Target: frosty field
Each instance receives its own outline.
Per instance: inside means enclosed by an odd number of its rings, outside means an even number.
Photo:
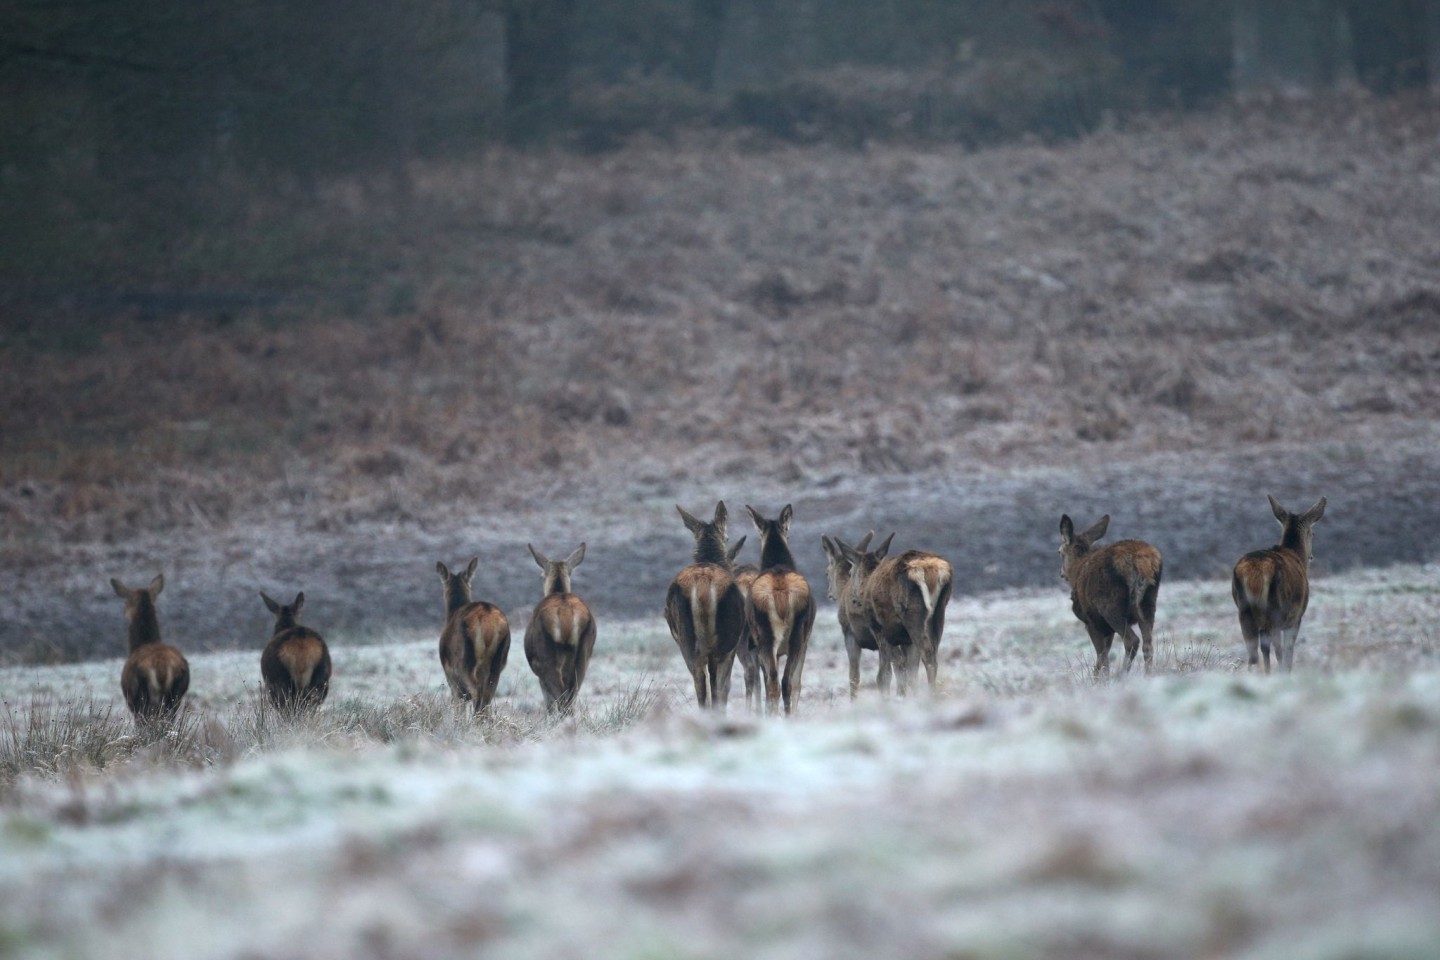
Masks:
[[[907,703],[847,700],[844,655],[831,608],[822,609],[807,662],[801,715],[789,721],[748,715],[738,670],[726,719],[697,713],[675,648],[659,620],[604,622],[577,718],[548,721],[517,644],[491,717],[474,724],[448,709],[429,631],[401,632],[369,646],[330,636],[337,676],[319,718],[290,727],[258,706],[258,650],[193,656],[191,714],[171,743],[134,744],[116,689],[119,661],[0,672],[0,957],[431,957],[480,954],[534,957],[1434,957],[1440,940],[1440,654],[1433,631],[1440,567],[1412,566],[1319,579],[1292,677],[1247,675],[1224,583],[1168,583],[1162,588],[1155,674],[1091,683],[1089,646],[1060,589],[956,598],[946,627],[940,696]],[[77,702],[112,743],[54,748],[65,737],[26,737],[31,718],[59,722]]]

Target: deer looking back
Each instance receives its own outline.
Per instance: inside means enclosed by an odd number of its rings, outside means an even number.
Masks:
[[[188,663],[179,649],[161,642],[155,601],[165,585],[162,573],[156,576],[147,588],[132,589],[125,586],[117,579],[111,579],[112,590],[124,601],[128,632],[129,654],[121,672],[121,687],[127,704],[138,724],[173,722],[189,685],[190,675]]]
[[[1160,552],[1148,543],[1138,540],[1124,540],[1096,549],[1094,544],[1107,533],[1110,518],[1108,514],[1083,533],[1076,533],[1069,515],[1062,515],[1060,526],[1061,577],[1071,585],[1072,611],[1084,625],[1096,652],[1095,677],[1109,672],[1109,653],[1114,636],[1119,633],[1125,644],[1124,670],[1128,671],[1143,641],[1145,670],[1149,673],[1152,663],[1152,635],[1163,564]],[[1141,639],[1135,636],[1133,624],[1139,624]]]
[[[735,656],[742,640],[746,641],[744,595],[733,574],[733,557],[728,544],[728,512],[722,500],[715,507],[712,522],[703,522],[677,505],[676,509],[695,540],[693,563],[683,568],[673,579],[667,591],[665,613],[667,624],[691,675],[699,707],[726,708]]]
[[[816,612],[816,603],[805,578],[795,570],[795,562],[788,543],[788,537],[793,511],[788,503],[775,520],[767,519],[752,507],[746,506],[760,538],[760,571],[750,586],[749,611],[759,662],[764,679],[767,705],[771,713],[777,712],[782,698],[786,715],[792,713],[799,700],[804,661]],[[785,656],[783,678],[779,675],[778,656]]]
[[[586,546],[583,542],[565,561],[552,561],[527,543],[530,553],[543,572],[542,598],[534,609],[523,641],[527,660],[539,680],[548,710],[566,712],[570,710],[584,680],[596,639],[596,625],[588,605],[571,591],[571,573],[584,559]]]
[[[471,583],[479,561],[477,556],[460,573],[452,573],[443,562],[436,561],[436,569],[443,586],[445,609],[445,623],[439,640],[439,657],[446,680],[455,698],[469,703],[474,712],[484,711],[492,702],[502,672],[507,662],[511,639],[510,625],[503,611],[495,604],[471,600]]]
[[[857,698],[860,682],[860,659],[862,649],[879,650],[872,633],[867,630],[860,634],[855,630],[853,622],[856,615],[853,599],[855,593],[852,575],[853,563],[851,557],[866,552],[874,533],[873,529],[852,547],[839,538],[828,535],[822,536],[822,546],[827,558],[827,597],[837,603],[837,617],[846,649],[849,666],[849,686],[851,699]]]
[[[1322,496],[1308,511],[1297,515],[1286,510],[1273,496],[1268,496],[1272,512],[1282,528],[1281,542],[1273,547],[1248,553],[1237,562],[1232,576],[1232,596],[1237,606],[1242,634],[1247,650],[1249,665],[1254,666],[1259,658],[1256,653],[1263,653],[1265,673],[1269,674],[1272,643],[1276,646],[1276,658],[1282,672],[1290,672],[1301,622],[1308,606],[1308,568],[1312,555],[1312,528],[1323,516],[1328,501]]]
[[[326,699],[331,674],[331,660],[326,643],[318,632],[299,625],[297,619],[304,603],[304,593],[299,591],[291,605],[280,604],[261,591],[262,600],[275,618],[274,633],[261,655],[262,680],[271,701],[280,711],[314,710]]]

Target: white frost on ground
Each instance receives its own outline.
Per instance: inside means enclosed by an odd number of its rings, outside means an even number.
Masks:
[[[1088,646],[1060,591],[957,599],[948,618],[943,696],[910,704],[848,701],[834,612],[822,611],[809,661],[804,715],[790,721],[749,719],[737,691],[727,721],[699,716],[685,699],[686,678],[661,624],[604,624],[585,700],[593,713],[648,681],[661,689],[656,709],[622,733],[601,736],[562,722],[541,738],[490,744],[419,737],[383,744],[351,738],[253,751],[215,768],[166,770],[137,761],[105,774],[24,781],[0,810],[0,957],[443,957],[480,952],[529,957],[1139,957],[1432,958],[1440,941],[1440,655],[1433,632],[1440,568],[1415,566],[1318,582],[1294,676],[1266,678],[1241,672],[1230,600],[1215,584],[1167,584],[1161,591],[1159,675],[1091,685]],[[397,699],[440,690],[432,640],[417,635],[376,647],[335,643],[334,711],[348,698]],[[15,709],[31,696],[112,698],[119,662],[0,672],[0,696]],[[234,724],[254,695],[259,653],[193,657],[198,708]],[[502,711],[521,718],[538,710],[537,688],[517,648],[501,687]]]

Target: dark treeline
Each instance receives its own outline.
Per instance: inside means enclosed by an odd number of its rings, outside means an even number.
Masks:
[[[323,177],[361,173],[400,196],[408,189],[407,161],[420,157],[455,156],[491,142],[546,142],[603,151],[640,129],[663,133],[685,126],[743,126],[782,138],[847,142],[899,138],[984,144],[1031,132],[1053,137],[1083,133],[1107,116],[1154,108],[1188,108],[1233,95],[1360,85],[1382,92],[1440,82],[1440,0],[900,0],[272,0],[2,0],[0,9],[0,212],[0,241],[44,253],[46,239],[79,221],[104,218],[118,195],[166,208],[171,219],[214,214],[216,187],[306,192]],[[5,259],[32,265],[44,255]]]

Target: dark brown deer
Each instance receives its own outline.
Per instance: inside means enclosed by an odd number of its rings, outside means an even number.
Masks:
[[[291,604],[280,604],[261,591],[262,600],[275,619],[272,637],[262,653],[260,664],[263,683],[273,705],[283,712],[292,713],[315,710],[326,699],[332,668],[328,647],[320,634],[297,623],[304,601],[304,593],[299,591]]]
[[[788,538],[793,511],[788,503],[775,520],[766,519],[750,505],[746,508],[760,535],[760,571],[750,586],[750,623],[753,629],[769,713],[777,713],[783,696],[785,714],[790,715],[798,705],[805,656],[816,613],[816,604],[807,581],[796,569]],[[780,674],[777,659],[785,656],[783,679]]]
[[[1273,514],[1282,527],[1281,543],[1273,547],[1247,553],[1235,565],[1232,580],[1232,595],[1237,607],[1249,665],[1254,666],[1258,660],[1257,652],[1263,653],[1265,673],[1269,674],[1272,643],[1280,670],[1287,673],[1292,670],[1294,650],[1309,598],[1308,569],[1312,557],[1312,528],[1323,516],[1328,501],[1323,496],[1308,511],[1297,515],[1288,511],[1272,496],[1267,495]]]
[[[138,726],[173,722],[189,685],[190,675],[188,663],[179,649],[161,642],[155,601],[165,585],[162,573],[156,576],[147,588],[133,589],[126,587],[117,579],[109,580],[113,590],[124,602],[128,633],[129,654],[121,672],[121,690]]]
[[[542,598],[535,607],[524,638],[525,651],[529,664],[539,680],[548,710],[569,713],[583,683],[596,639],[596,625],[588,605],[571,591],[572,570],[583,562],[586,546],[583,542],[565,561],[551,561],[527,543],[532,556],[543,572]]]
[[[827,557],[827,597],[837,603],[837,619],[841,629],[849,663],[849,678],[850,696],[853,701],[858,695],[860,680],[860,661],[862,649],[879,650],[869,630],[865,631],[863,640],[856,632],[852,624],[852,596],[854,592],[851,574],[853,564],[846,554],[847,549],[853,555],[866,551],[875,531],[870,530],[853,548],[836,537],[822,535],[822,545]]]
[[[1093,544],[1105,536],[1110,520],[1108,513],[1084,533],[1076,533],[1071,518],[1062,514],[1060,525],[1061,578],[1071,585],[1072,611],[1085,626],[1096,652],[1094,676],[1109,673],[1109,655],[1114,636],[1119,633],[1125,644],[1124,670],[1128,672],[1139,649],[1143,646],[1145,669],[1148,674],[1152,665],[1152,640],[1156,606],[1163,569],[1162,557],[1158,550],[1144,541],[1127,539],[1096,549]],[[1131,626],[1138,624],[1141,636],[1137,638]]]
[[[893,534],[872,551],[849,550],[846,554],[852,565],[852,626],[859,639],[869,638],[880,652],[881,668],[876,682],[883,696],[888,693],[892,673],[900,695],[904,697],[923,663],[932,693],[938,684],[938,650],[943,634],[946,613],[953,586],[953,567],[947,560],[931,552],[912,550],[887,558]]]
[[[508,619],[499,607],[491,603],[472,600],[471,584],[478,562],[478,556],[459,574],[452,573],[443,562],[437,562],[436,569],[444,589],[445,623],[439,640],[439,657],[449,688],[458,700],[469,703],[473,712],[485,711],[493,700],[501,674],[507,663],[511,637]]]
[[[667,592],[665,610],[666,622],[692,677],[698,705],[703,709],[713,707],[723,711],[726,707],[735,657],[742,640],[746,641],[744,596],[732,573],[733,559],[728,543],[728,511],[721,500],[715,507],[712,521],[707,523],[693,516],[677,505],[677,510],[695,542],[693,563],[683,568],[672,581]]]

